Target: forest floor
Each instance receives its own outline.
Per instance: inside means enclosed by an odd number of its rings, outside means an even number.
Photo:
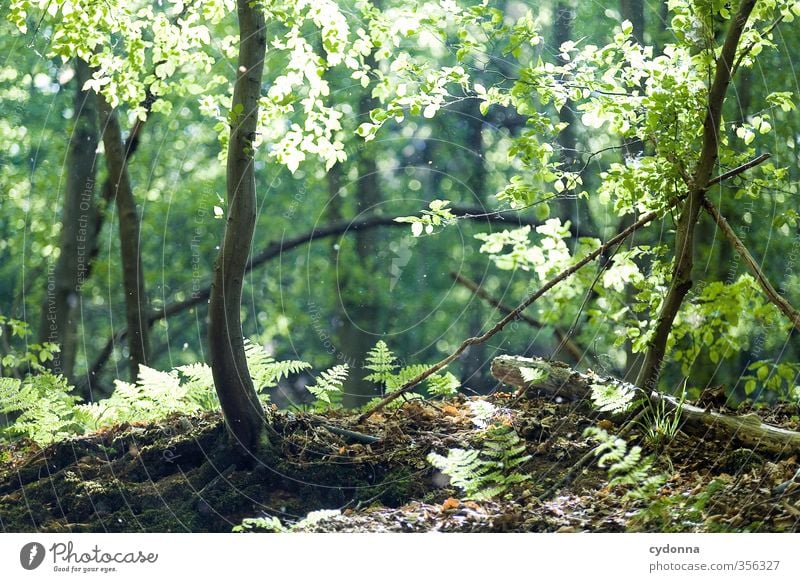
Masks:
[[[0,531],[101,532],[230,531],[247,518],[267,518],[273,529],[330,532],[451,532],[800,531],[800,487],[793,484],[777,494],[774,488],[792,478],[798,468],[797,457],[769,458],[730,442],[701,441],[680,433],[659,452],[644,450],[655,457],[652,471],[663,474],[665,481],[653,495],[638,499],[624,486],[610,486],[608,471],[592,462],[567,481],[564,477],[597,443],[582,436],[587,427],[600,425],[613,434],[618,427],[606,420],[599,421],[577,405],[533,397],[516,403],[510,394],[500,393],[484,398],[498,410],[523,441],[529,459],[516,470],[531,477],[492,501],[466,501],[426,459],[428,453],[474,445],[477,431],[471,412],[476,399],[461,396],[444,402],[411,401],[355,427],[353,417],[340,412],[321,415],[276,412],[274,425],[280,436],[278,450],[271,459],[240,470],[217,451],[225,433],[219,414],[169,418],[158,424],[121,425],[40,448],[26,440],[0,448]],[[767,422],[798,430],[797,406],[754,410]],[[320,426],[320,422],[379,437],[373,444],[358,443]],[[641,430],[626,435],[631,445],[644,442]],[[316,519],[301,519],[318,510],[339,510],[314,514]]]

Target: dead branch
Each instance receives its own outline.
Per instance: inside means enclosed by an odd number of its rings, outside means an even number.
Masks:
[[[656,391],[646,391],[651,401],[656,404],[663,403],[668,410],[680,413],[682,421],[681,428],[684,432],[705,439],[713,438],[725,442],[734,441],[740,445],[755,449],[765,450],[778,455],[787,456],[800,452],[800,433],[766,424],[756,415],[733,416],[707,410],[686,403],[680,404],[676,398]],[[501,356],[494,359],[492,365],[492,375],[500,381],[514,386],[531,394],[557,396],[574,401],[587,400],[591,397],[592,385],[609,383],[626,387],[632,390],[640,390],[634,386],[612,377],[602,377],[591,371],[585,374],[575,371],[563,363],[515,356]],[[533,368],[543,372],[547,375],[543,380],[530,384],[523,379],[519,368]]]
[[[455,281],[471,291],[477,296],[496,308],[503,313],[509,313],[513,310],[492,296],[476,282],[465,276],[455,272],[451,272],[450,275]],[[554,327],[553,332],[560,345],[561,343],[576,363],[580,362],[584,357],[587,352],[581,349],[566,335],[558,327]],[[521,312],[518,318],[534,328],[539,329],[546,327],[546,325],[531,317]]]
[[[800,314],[772,285],[744,244],[718,210],[708,198],[703,198],[704,209],[711,215],[723,233],[744,261],[769,300],[789,319],[796,329],[800,331]]]

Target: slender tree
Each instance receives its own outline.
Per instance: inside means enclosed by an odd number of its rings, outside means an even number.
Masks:
[[[72,381],[76,354],[80,308],[80,288],[88,270],[89,251],[93,246],[95,232],[93,228],[94,220],[95,160],[98,141],[96,97],[93,92],[83,90],[84,83],[92,76],[86,61],[75,59],[75,70],[74,127],[69,146],[66,189],[64,194],[58,259],[51,275],[47,277],[47,291],[42,313],[40,339],[58,344],[60,349],[51,363],[51,369],[56,373],[61,373]]]
[[[718,158],[718,150],[720,139],[720,125],[726,93],[732,77],[737,51],[742,34],[757,0],[743,0],[736,15],[732,20],[720,54],[716,62],[714,77],[708,92],[706,117],[704,122],[702,147],[696,167],[688,185],[689,191],[686,201],[681,209],[676,229],[675,250],[671,284],[662,305],[656,321],[656,326],[637,380],[639,387],[654,388],[659,377],[672,325],[684,299],[692,286],[692,271],[694,263],[695,241],[695,229],[707,187]]]
[[[228,429],[239,449],[252,450],[266,434],[266,418],[253,384],[246,361],[240,311],[243,283],[255,227],[256,213],[256,187],[253,158],[266,47],[265,18],[261,7],[247,0],[237,0],[240,37],[239,55],[233,94],[227,162],[227,220],[222,244],[215,265],[209,305],[209,341],[211,365],[216,389]]]
[[[116,202],[119,218],[119,233],[124,292],[129,354],[128,353],[129,373],[132,380],[136,378],[140,365],[147,364],[149,353],[149,311],[140,251],[140,222],[127,168],[127,161],[120,127],[116,112],[101,95],[97,97],[110,184],[113,191],[112,197]]]

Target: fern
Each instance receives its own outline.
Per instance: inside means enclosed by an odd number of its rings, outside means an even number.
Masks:
[[[212,370],[208,365],[201,363],[196,363],[178,367],[175,370],[185,379],[186,398],[198,406],[201,410],[215,410],[219,408],[219,400],[214,385]]]
[[[546,371],[534,368],[526,367],[520,367],[519,370],[522,378],[528,386],[533,384],[540,383],[548,377],[548,373]]]
[[[200,409],[200,405],[190,397],[187,384],[181,384],[178,371],[164,372],[140,365],[136,383],[130,383],[119,380],[115,380],[115,389],[110,397],[95,403],[79,406],[93,418],[96,426],[100,426],[134,420],[143,421],[155,421],[176,412],[188,414],[196,412]]]
[[[481,450],[450,449],[446,457],[435,453],[430,453],[427,458],[432,465],[450,477],[451,484],[464,491],[465,498],[476,500],[487,500],[506,493],[512,485],[529,480],[531,476],[516,471],[521,465],[530,459],[530,455],[524,455],[526,447],[517,435],[513,427],[497,423],[486,429]]]
[[[349,366],[346,364],[341,364],[322,372],[318,378],[315,385],[306,387],[315,397],[318,403],[322,403],[329,406],[340,406],[343,398],[343,383],[347,378],[349,371]]]
[[[341,515],[341,510],[316,510],[308,513],[306,517],[289,526],[284,525],[277,516],[268,516],[253,518],[244,518],[241,524],[233,527],[232,532],[237,533],[259,532],[276,533],[296,532],[312,526],[322,520]]]
[[[594,406],[600,411],[615,413],[624,412],[629,410],[638,403],[634,402],[636,394],[636,387],[613,383],[606,383],[602,384],[592,384],[591,389],[591,396]]]
[[[444,375],[438,374],[433,375],[428,379],[427,386],[427,391],[430,397],[445,397],[452,396],[458,393],[458,390],[461,385],[458,379],[452,374],[452,373],[448,372]]]
[[[206,364],[196,363],[165,372],[141,366],[135,383],[115,380],[115,389],[110,397],[94,403],[78,404],[79,398],[71,394],[72,388],[63,377],[46,372],[20,380],[0,377],[0,414],[10,415],[13,421],[0,429],[0,437],[26,436],[41,444],[46,444],[92,428],[129,421],[155,421],[174,413],[190,414],[202,410],[216,410],[219,406],[211,370]],[[276,385],[280,379],[310,367],[307,363],[293,360],[276,362],[259,346],[246,341],[246,353],[253,380],[260,390]],[[323,375],[323,381],[320,385],[327,403],[341,399],[341,381],[336,389],[337,374],[330,370],[331,377]]]
[[[392,393],[414,378],[428,370],[430,366],[423,364],[412,364],[402,368],[388,379],[386,385],[386,393]]]
[[[310,364],[297,360],[275,361],[262,347],[246,339],[245,344],[245,353],[251,377],[259,393],[263,393],[268,388],[274,387],[283,378],[310,368]]]
[[[666,476],[659,473],[653,473],[653,460],[650,456],[643,458],[641,447],[635,446],[629,449],[627,443],[622,439],[609,434],[605,430],[595,427],[589,427],[584,432],[584,436],[596,439],[599,443],[595,450],[595,454],[598,458],[598,466],[608,468],[611,486],[621,486],[629,489],[625,497],[637,499],[650,499],[666,481]]]
[[[364,377],[365,380],[378,384],[386,385],[398,366],[396,362],[396,358],[383,340],[380,340],[367,354],[365,364],[363,368],[372,372],[372,373]]]
[[[89,418],[75,406],[79,398],[70,393],[73,389],[62,376],[57,376],[47,371],[38,375],[26,377],[23,381],[9,378],[0,378],[0,413],[5,414],[16,415],[15,421],[8,426],[0,429],[0,434],[7,437],[18,436],[26,436],[42,446],[77,433],[84,433]]]

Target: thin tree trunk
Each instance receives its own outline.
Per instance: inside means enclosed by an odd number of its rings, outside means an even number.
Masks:
[[[361,406],[377,395],[375,385],[364,380],[360,367],[367,352],[377,341],[376,335],[369,331],[379,325],[376,315],[381,309],[376,283],[378,279],[372,275],[378,267],[377,257],[381,240],[375,230],[363,229],[355,232],[355,250],[358,262],[355,268],[366,270],[366,276],[359,279],[357,288],[348,280],[341,289],[342,324],[337,334],[339,349],[345,350],[346,360],[356,365],[345,384],[344,406],[353,408]],[[357,215],[372,214],[382,198],[375,158],[375,148],[373,143],[364,143],[357,158],[358,178],[355,185],[355,196]],[[359,119],[368,119],[370,111],[378,105],[377,100],[372,97],[370,92],[365,92],[359,100],[358,109]],[[367,64],[373,67],[378,66],[372,58],[367,58]]]
[[[246,361],[240,311],[243,282],[256,221],[256,187],[253,160],[253,142],[256,136],[259,104],[266,46],[265,18],[261,6],[251,4],[250,0],[238,0],[237,5],[240,35],[240,47],[232,103],[236,118],[232,121],[227,161],[227,221],[223,240],[215,265],[209,308],[209,337],[210,357],[215,386],[227,427],[235,445],[245,452],[251,451],[266,434],[266,417],[254,387]]]
[[[695,228],[703,202],[704,193],[717,160],[721,115],[726,93],[731,80],[733,66],[742,32],[757,0],[743,0],[736,16],[732,21],[716,66],[716,70],[708,95],[708,109],[704,123],[703,142],[699,160],[693,175],[687,199],[680,213],[676,233],[673,279],[658,316],[655,329],[637,380],[639,386],[648,390],[654,389],[659,378],[672,325],[685,297],[692,285],[692,276]]]
[[[80,288],[87,274],[89,253],[96,234],[92,227],[94,223],[94,189],[96,170],[95,162],[98,139],[96,98],[93,92],[81,90],[84,84],[92,76],[88,64],[79,58],[75,60],[75,87],[74,114],[75,124],[69,145],[67,179],[63,205],[60,241],[60,254],[52,271],[48,270],[46,297],[42,315],[40,340],[57,344],[61,351],[56,353],[50,367],[55,374],[63,374],[72,382],[76,355],[77,333],[80,314],[79,307]]]
[[[568,100],[559,112],[559,121],[567,125],[559,133],[557,137],[557,143],[560,149],[560,161],[564,170],[575,171],[577,156],[577,138],[575,126],[575,114],[572,108],[573,104]],[[571,2],[560,1],[556,4],[553,28],[553,35],[555,50],[559,51],[562,44],[572,39],[572,28],[574,17],[574,9]],[[556,202],[556,213],[561,219],[562,223],[568,220],[574,225],[578,225],[580,220],[578,202],[573,189],[567,189],[562,192]],[[567,63],[558,53],[557,60],[560,65]]]
[[[462,110],[466,123],[466,134],[465,145],[473,157],[474,161],[466,183],[469,192],[480,207],[486,207],[486,188],[487,170],[484,157],[483,132],[483,126],[484,122],[477,104],[474,100],[467,100]],[[472,389],[487,391],[493,384],[488,377],[488,367],[487,348],[486,344],[477,344],[469,347],[462,356],[461,377],[461,383],[465,385],[471,384]],[[468,323],[468,333],[471,337],[480,335],[488,312],[476,301],[471,308]],[[485,260],[479,257],[475,257],[467,264],[478,273],[485,267]]]
[[[102,96],[98,96],[98,101],[109,179],[119,216],[119,232],[125,303],[129,353],[128,357],[130,378],[134,380],[138,374],[139,366],[147,364],[149,353],[149,311],[140,251],[140,224],[127,167],[126,157],[120,128],[116,113]]]
[[[622,18],[631,22],[633,27],[632,35],[640,45],[644,45],[645,20],[643,0],[621,0],[620,5]],[[625,355],[625,369],[623,379],[632,379],[639,365],[639,358],[634,354],[631,341],[626,341],[624,345]],[[623,139],[623,153],[626,159],[636,159],[644,153],[644,144],[639,138]],[[622,217],[616,231],[621,232],[636,220],[635,214],[628,214]],[[626,304],[631,305],[635,302],[633,289],[628,286],[626,290]]]

